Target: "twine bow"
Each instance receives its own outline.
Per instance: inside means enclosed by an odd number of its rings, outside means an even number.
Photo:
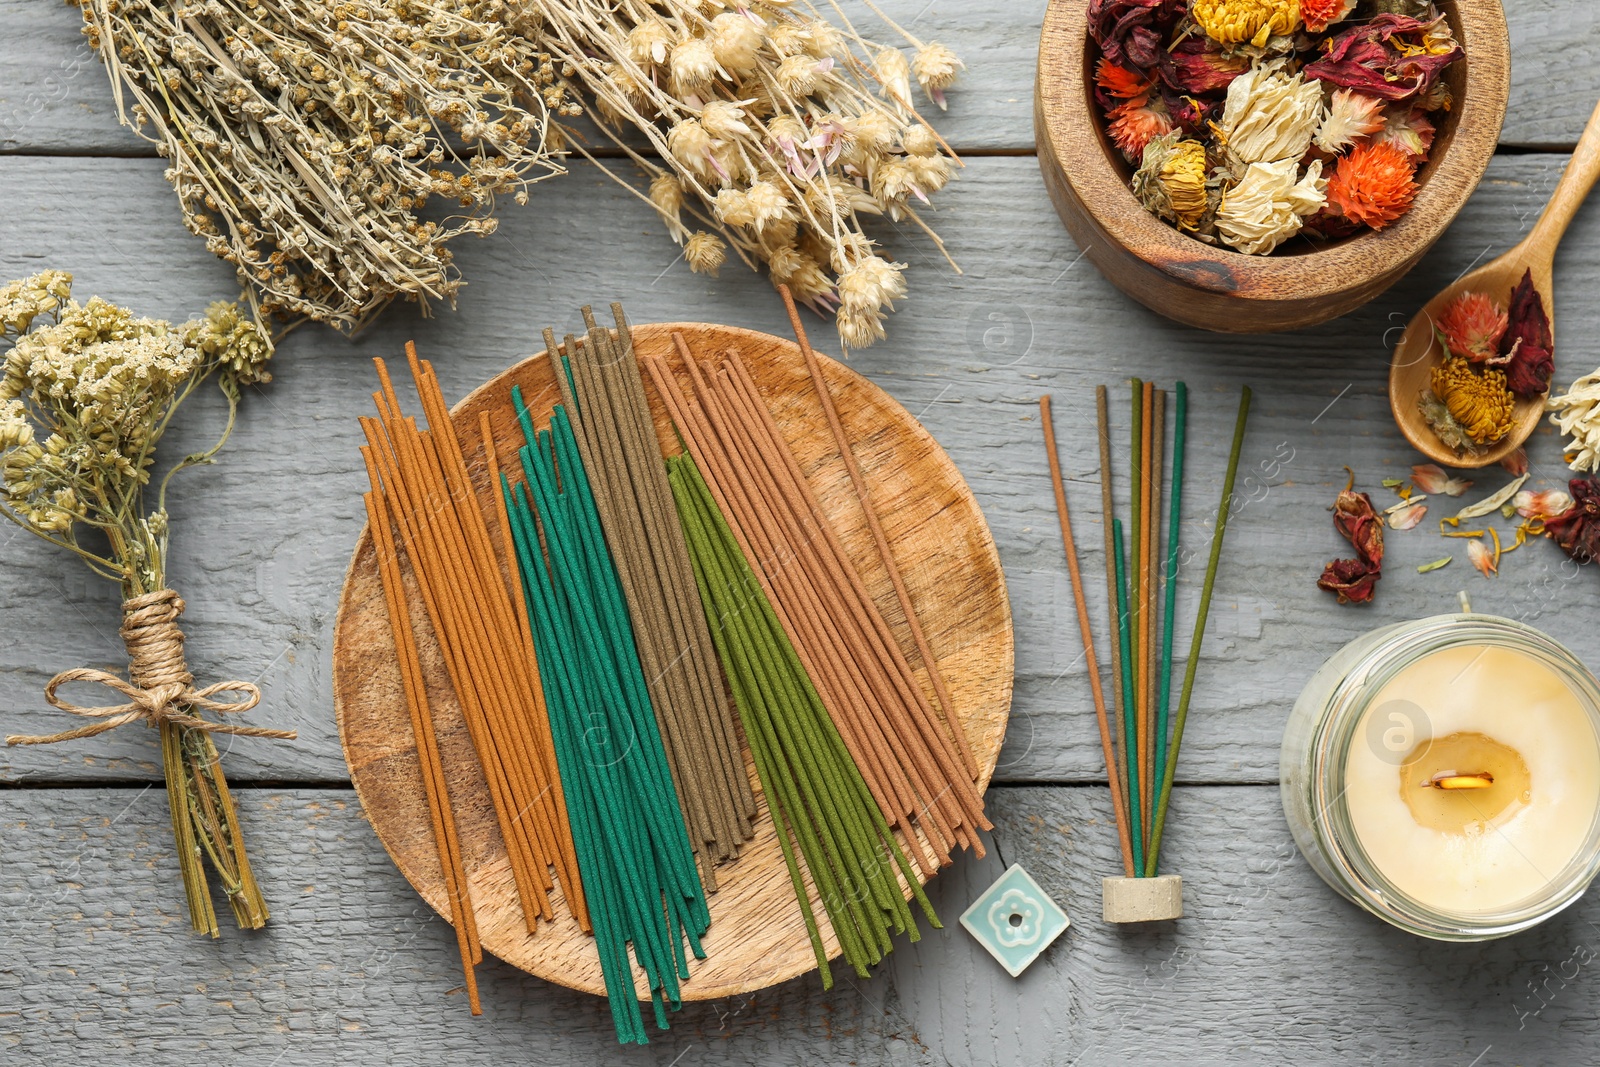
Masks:
[[[183,655],[184,636],[177,623],[185,604],[174,590],[163,589],[126,600],[123,605],[123,623],[119,631],[129,656],[129,680],[99,669],[79,668],[59,673],[45,686],[44,697],[54,708],[97,721],[52,735],[8,735],[6,744],[47,744],[96,735],[142,719],[154,727],[166,723],[216,733],[284,739],[294,739],[297,733],[207,720],[190,713],[195,709],[235,715],[255,708],[260,700],[260,689],[250,682],[226,681],[195,689]],[[59,687],[73,681],[97,682],[127,698],[123,704],[87,707],[74,704],[56,695]],[[241,700],[212,699],[222,693],[241,694]]]

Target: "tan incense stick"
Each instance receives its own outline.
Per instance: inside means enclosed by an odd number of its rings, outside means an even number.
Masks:
[[[1104,384],[1096,387],[1096,398],[1100,468],[1100,481],[1108,610],[1110,621],[1111,671],[1115,709],[1113,735],[1116,760],[1114,774],[1119,781],[1121,794],[1126,802],[1129,792],[1126,755],[1130,739],[1125,735],[1123,710],[1126,697],[1123,691],[1120,643],[1117,638],[1119,625],[1116,595],[1115,549],[1112,518],[1114,514],[1108,392]]]

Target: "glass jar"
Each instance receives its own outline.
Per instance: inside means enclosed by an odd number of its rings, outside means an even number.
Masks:
[[[1512,620],[1480,614],[1448,614],[1382,628],[1350,642],[1330,658],[1306,684],[1289,718],[1281,752],[1281,788],[1285,814],[1298,847],[1312,868],[1340,895],[1400,929],[1437,940],[1476,941],[1505,936],[1534,926],[1575,902],[1600,871],[1600,795],[1586,826],[1571,830],[1576,846],[1562,869],[1538,870],[1545,883],[1523,899],[1490,909],[1441,908],[1403,890],[1373,859],[1357,831],[1346,789],[1353,745],[1378,746],[1368,751],[1393,753],[1396,796],[1403,796],[1402,759],[1423,739],[1434,737],[1419,705],[1393,699],[1391,682],[1425,658],[1464,645],[1519,654],[1544,667],[1564,686],[1590,728],[1575,745],[1594,745],[1596,765],[1600,767],[1600,684],[1571,652],[1538,630]],[[1543,796],[1581,793],[1589,787],[1586,780],[1574,789],[1545,789]],[[1387,691],[1392,695],[1374,707],[1374,701]],[[1525,798],[1542,785],[1535,781]]]

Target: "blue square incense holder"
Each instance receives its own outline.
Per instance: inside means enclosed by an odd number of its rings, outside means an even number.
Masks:
[[[961,915],[960,923],[1014,977],[1018,976],[1071,925],[1068,916],[1020,865],[1013,865]]]

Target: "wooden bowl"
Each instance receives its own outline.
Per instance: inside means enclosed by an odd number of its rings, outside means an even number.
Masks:
[[[979,789],[987,788],[1003,740],[1012,693],[1014,644],[1008,598],[996,547],[972,493],[943,450],[905,409],[863,376],[825,357],[823,368],[915,606],[979,765]],[[354,787],[371,824],[401,872],[431,907],[447,918],[449,911],[370,532],[363,528],[347,575],[336,621],[333,667],[334,708]],[[605,993],[593,939],[581,933],[554,891],[557,919],[528,934],[492,803],[408,562],[403,564],[422,666],[450,787],[484,950],[532,974],[583,992]],[[795,344],[778,337],[720,326],[680,323],[635,326],[634,341],[641,356],[669,355],[673,331],[683,332],[692,350],[713,354],[731,348],[742,355],[855,564],[906,648],[911,647],[893,590]],[[748,993],[806,973],[817,965],[768,811],[745,751],[759,806],[755,835],[738,860],[718,866],[719,890],[707,897],[713,923],[703,942],[709,958],[691,962],[683,997],[701,1001]],[[466,397],[452,412],[473,476],[480,486],[486,481],[477,413],[494,412],[501,456],[521,445],[508,399],[513,384],[520,384],[537,420],[544,421],[559,398],[548,358],[542,353],[510,369]],[[671,425],[647,380],[662,447],[677,452]],[[812,887],[812,900],[831,957],[840,949]],[[488,510],[490,537],[504,561],[497,522]],[[456,963],[440,956],[440,974],[448,974]],[[636,988],[645,989],[643,972],[635,968]]]
[[[1444,0],[1440,5],[1467,56],[1446,74],[1456,102],[1443,117],[1411,211],[1387,227],[1319,245],[1300,240],[1268,256],[1248,255],[1193,239],[1145,210],[1129,189],[1132,170],[1107,136],[1091,85],[1098,49],[1088,35],[1087,0],[1050,0],[1043,24],[1035,96],[1035,127],[1039,161],[1050,196],[1076,243],[1109,280],[1143,304],[1177,321],[1219,332],[1273,332],[1317,324],[1351,311],[1380,294],[1408,271],[1445,230],[1477,186],[1495,149],[1507,106],[1510,61],[1507,28],[1499,0]]]

